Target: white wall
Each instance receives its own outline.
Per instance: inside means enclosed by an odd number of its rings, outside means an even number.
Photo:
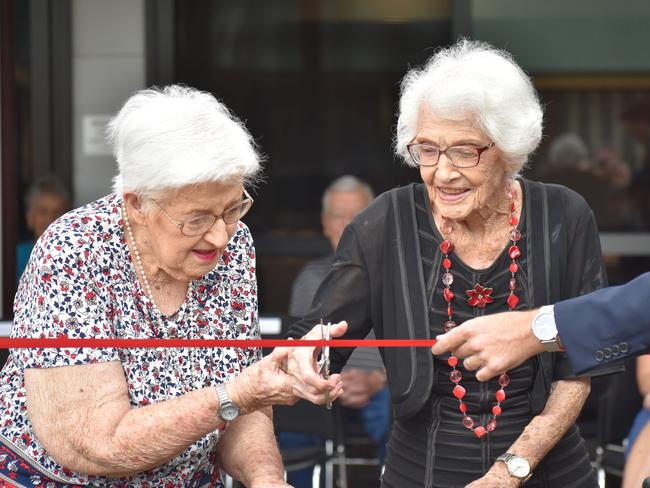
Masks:
[[[73,165],[75,206],[87,203],[111,192],[112,177],[116,174],[116,164],[108,148],[103,142],[103,124],[121,105],[132,92],[145,86],[145,35],[144,0],[72,0],[72,7],[73,135]]]

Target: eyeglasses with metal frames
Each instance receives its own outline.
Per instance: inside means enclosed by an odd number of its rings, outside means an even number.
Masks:
[[[444,154],[453,166],[460,168],[469,168],[479,165],[481,154],[495,145],[492,141],[491,143],[485,146],[479,147],[467,145],[450,146],[443,150],[434,145],[425,143],[412,143],[407,145],[408,152],[413,161],[419,166],[434,166],[438,164],[441,155]]]
[[[245,198],[240,202],[228,209],[220,215],[205,214],[195,218],[186,221],[178,222],[167,213],[155,200],[151,200],[176,227],[180,230],[182,234],[190,237],[206,233],[210,230],[218,219],[222,219],[226,225],[233,225],[243,218],[253,205],[254,201],[244,187],[243,191]]]

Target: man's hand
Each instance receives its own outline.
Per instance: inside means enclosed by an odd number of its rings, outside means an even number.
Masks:
[[[484,381],[510,370],[519,365],[532,356],[545,350],[532,332],[532,322],[538,311],[536,310],[521,312],[507,312],[479,317],[469,320],[447,333],[437,337],[438,342],[432,347],[432,353],[437,355],[452,351],[458,358],[465,358],[462,365],[469,371],[477,370],[476,376],[479,381]]]
[[[347,368],[340,372],[344,390],[341,399],[341,404],[346,407],[354,409],[359,409],[365,407],[376,393],[384,388],[386,382],[386,378],[384,372],[380,370],[366,370],[358,368]]]

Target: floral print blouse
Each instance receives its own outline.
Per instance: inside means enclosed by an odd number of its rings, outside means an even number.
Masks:
[[[216,269],[189,284],[187,299],[173,315],[164,316],[146,295],[136,278],[122,226],[121,197],[113,194],[68,213],[51,225],[36,245],[19,286],[14,305],[15,316],[12,337],[31,338],[160,338],[259,339],[254,247],[249,229],[241,221]],[[180,396],[191,390],[226,381],[262,357],[259,348],[228,348],[89,349],[13,349],[0,377],[0,440],[38,471],[57,482],[102,487],[187,487],[222,486],[215,460],[215,449],[222,432],[216,431],[208,434],[163,466],[127,478],[108,478],[78,474],[70,471],[51,458],[34,434],[27,414],[24,375],[25,368],[45,368],[113,361],[119,361],[123,367],[132,407],[136,408]]]

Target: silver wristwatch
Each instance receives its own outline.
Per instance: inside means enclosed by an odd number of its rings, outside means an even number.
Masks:
[[[496,462],[505,462],[509,475],[523,482],[527,481],[532,475],[532,473],[529,462],[524,458],[511,453],[505,453],[497,457]]]
[[[215,385],[215,389],[217,393],[220,404],[218,415],[220,418],[226,422],[231,422],[237,418],[240,413],[240,409],[235,403],[231,401],[229,397],[224,384],[220,383]]]
[[[555,321],[553,304],[541,307],[538,313],[533,320],[532,327],[532,331],[533,333],[543,346],[546,352],[557,352],[563,350],[558,333]]]

